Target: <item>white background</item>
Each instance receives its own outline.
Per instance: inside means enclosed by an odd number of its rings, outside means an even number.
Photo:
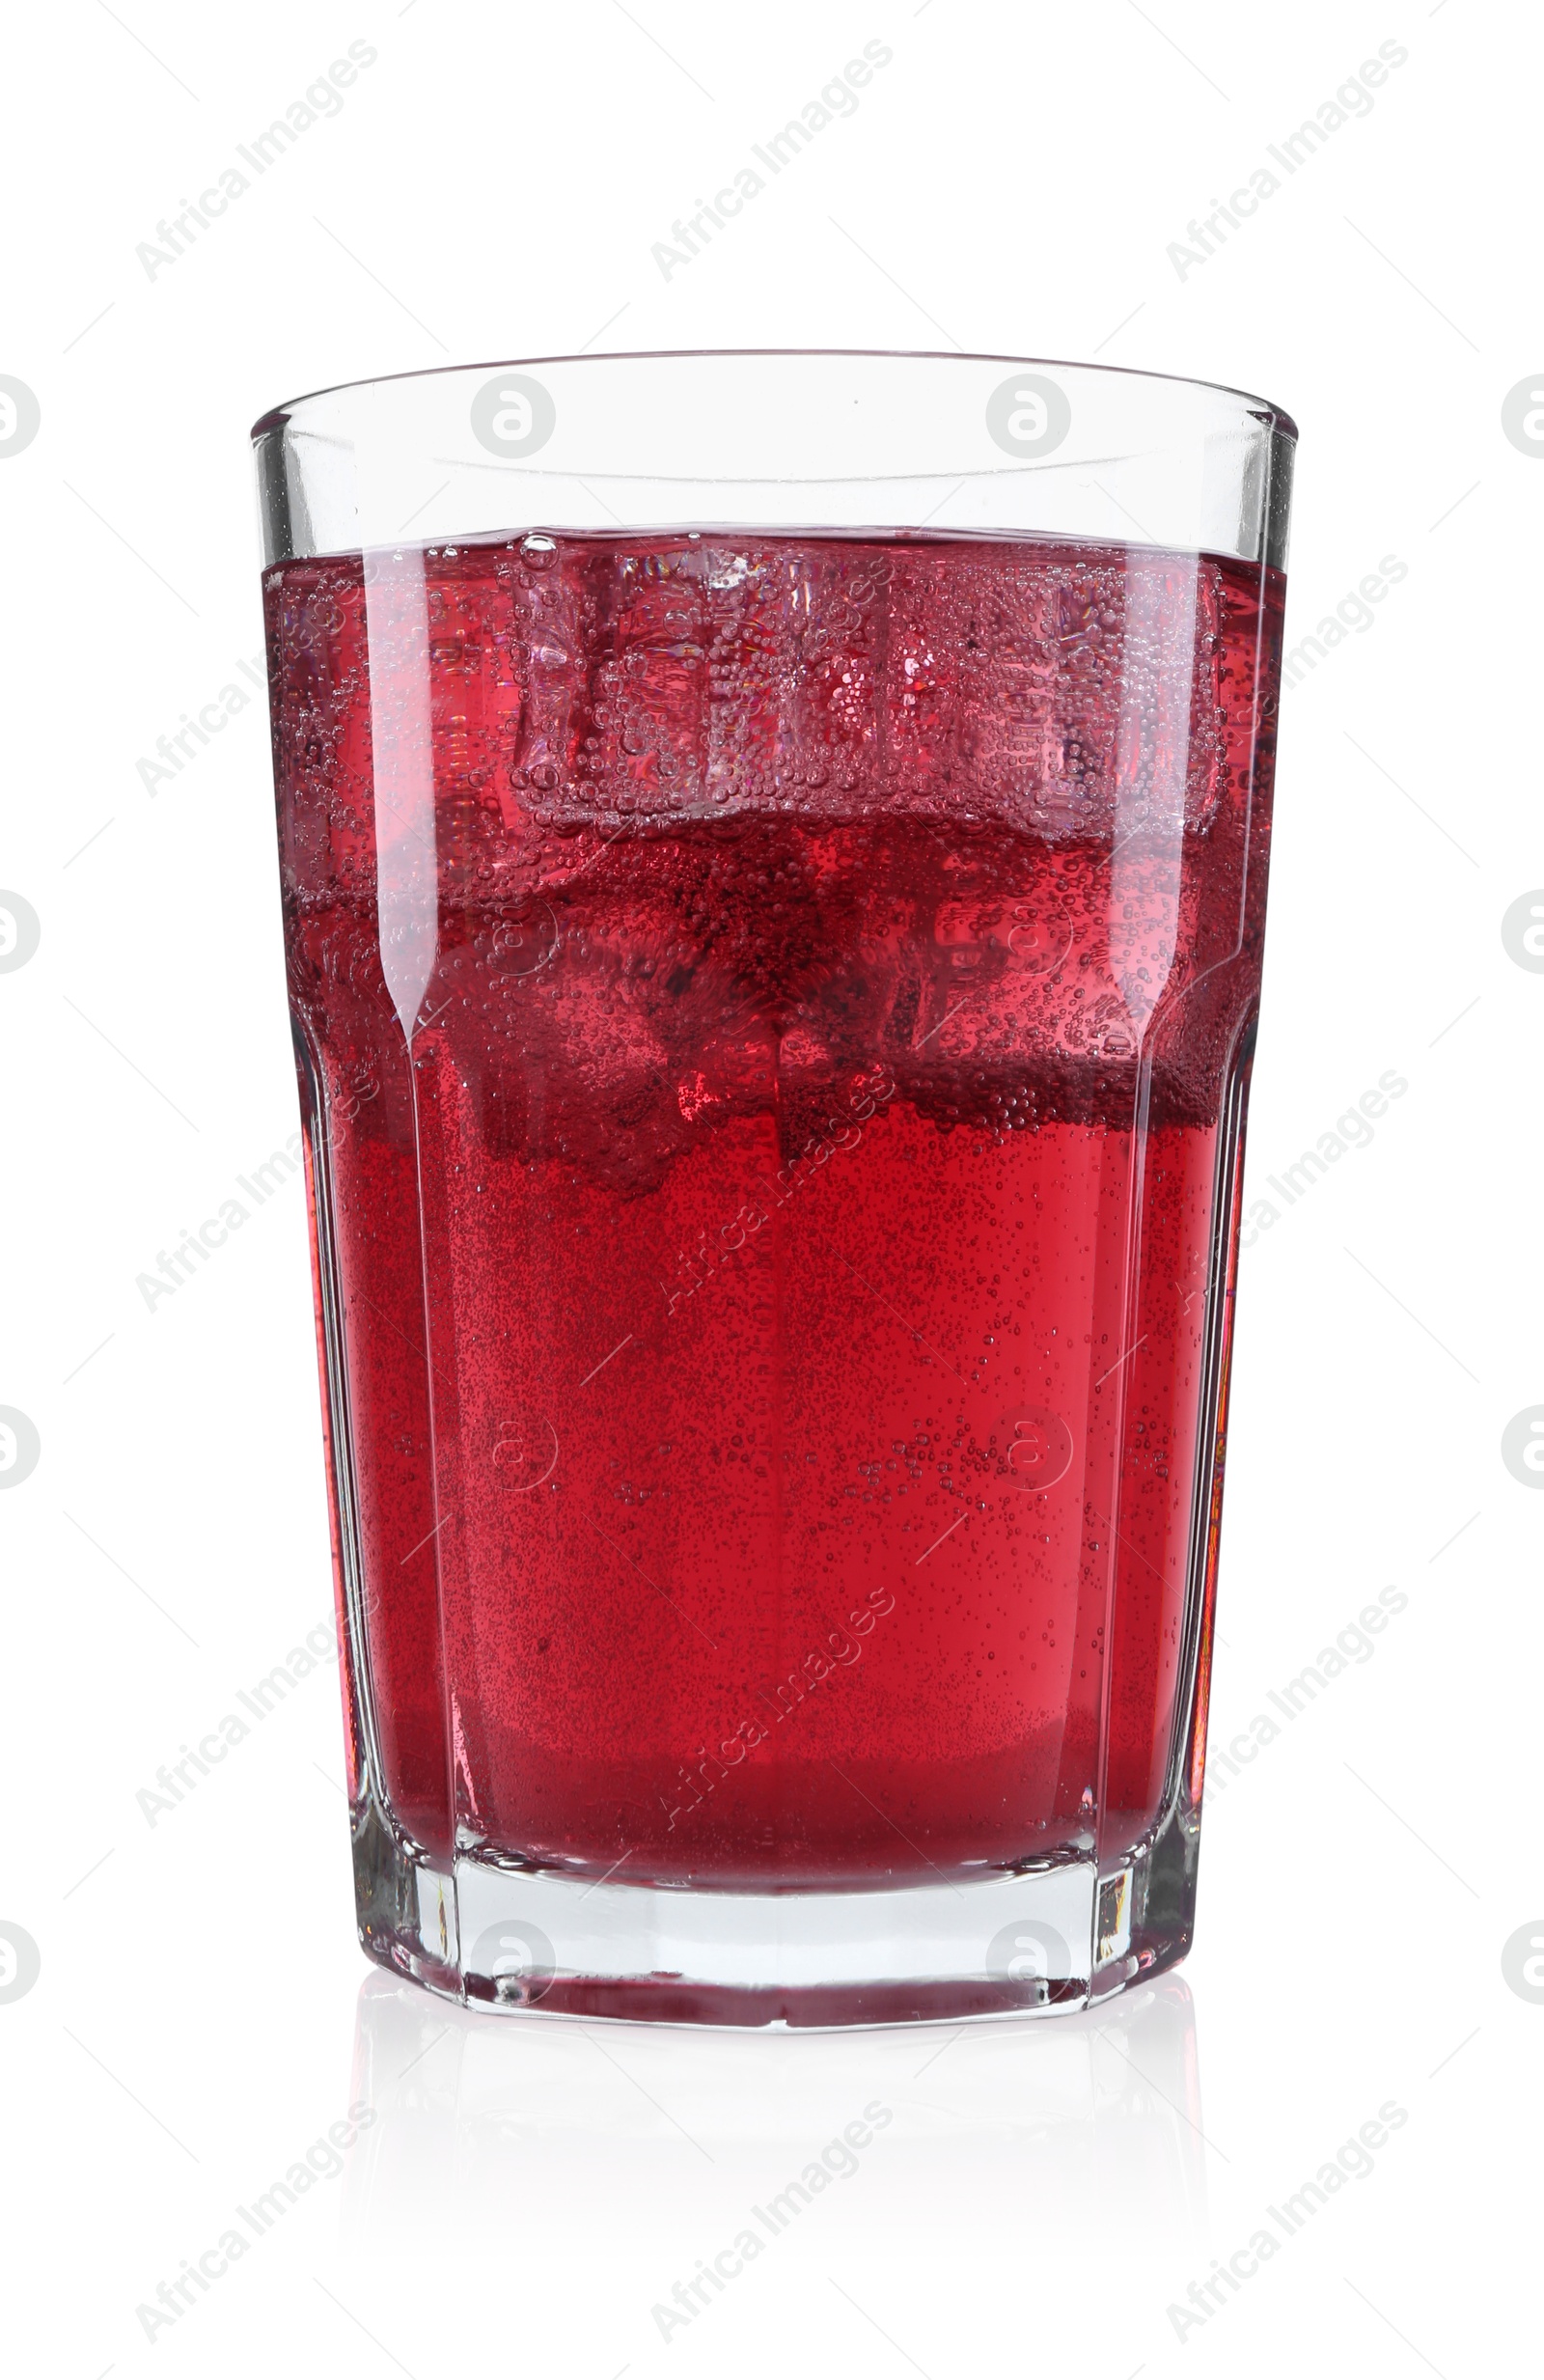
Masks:
[[[1539,1329],[1537,1065],[1544,981],[1506,956],[1502,913],[1544,878],[1534,706],[1543,461],[1503,436],[1503,398],[1544,361],[1537,275],[1538,24],[1471,0],[1267,8],[834,0],[792,6],[340,0],[235,11],[164,0],[63,0],[12,20],[1,369],[37,392],[41,430],[0,465],[6,682],[0,879],[41,917],[38,955],[0,980],[9,1122],[2,1402],[33,1418],[42,1459],[0,1503],[5,1542],[1,1916],[40,1944],[41,1980],[1,2006],[8,2366],[25,2374],[507,2374],[1036,2372],[1491,2373],[1531,2330],[1543,2008],[1506,1985],[1502,1947],[1540,1913],[1537,1502],[1501,1462],[1503,1425],[1544,1396]],[[248,424],[289,395],[381,372],[601,346],[951,346],[1156,368],[1264,392],[1302,425],[1289,643],[1392,554],[1408,575],[1285,699],[1265,1009],[1250,1129],[1252,1198],[1390,1068],[1410,1090],[1244,1257],[1212,1740],[1228,1740],[1386,1585],[1409,1607],[1208,1809],[1198,1949],[1156,2006],[1004,2030],[744,2038],[469,2018],[369,1974],[354,1946],[337,1691],[327,1665],[153,1829],[135,1795],[329,1612],[330,1585],[302,1195],[291,1183],[175,1298],[147,1313],[134,1280],[295,1128],[262,698],[152,798],[135,765],[262,650]],[[894,60],[704,255],[663,278],[650,245],[876,37]],[[667,2344],[649,2312],[874,2098],[893,2118],[844,2180]],[[350,92],[182,256],[149,276],[134,251],[357,39],[378,52]],[[345,2161],[152,2343],[135,2311],[357,2101],[372,2118]],[[1377,96],[1206,262],[1180,273],[1166,251],[1389,39],[1409,52]],[[1169,2311],[1390,2100],[1408,2117],[1358,2178],[1182,2339]]]

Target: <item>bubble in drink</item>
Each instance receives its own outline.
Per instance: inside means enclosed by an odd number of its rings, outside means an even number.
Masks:
[[[1218,1470],[1236,1225],[1227,1198],[1261,955],[1271,747],[1255,719],[1255,674],[1280,638],[1280,576],[1208,554],[998,539],[540,534],[424,549],[421,619],[395,600],[374,658],[359,557],[284,563],[266,576],[290,966],[324,1201],[317,1222],[336,1347],[383,1792],[399,1824],[439,1857],[456,1841],[565,1872],[761,1890],[948,1878],[1071,1856],[1095,1810],[1113,1852],[1152,1828],[1176,1748],[1185,1619]],[[435,879],[432,960],[410,1048],[382,973],[372,706],[427,700]]]

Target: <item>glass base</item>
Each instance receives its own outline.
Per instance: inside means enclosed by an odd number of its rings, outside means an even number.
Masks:
[[[1006,2017],[1075,2010],[1175,1963],[1191,1943],[1199,1824],[1173,1812],[1113,1870],[1101,1874],[1092,1852],[1037,1869],[898,1890],[751,1894],[660,1889],[460,1857],[448,1868],[404,1840],[369,1801],[355,1814],[355,1865],[361,1943],[379,1964],[468,2006],[521,2012],[727,2027],[822,2028]]]

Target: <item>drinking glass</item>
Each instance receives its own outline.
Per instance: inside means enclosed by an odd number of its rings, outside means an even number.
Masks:
[[[543,359],[380,379],[287,403],[256,425],[286,946],[308,1162],[360,1931],[372,1957],[443,1992],[496,2006],[710,2023],[827,2025],[1072,2008],[1172,1965],[1193,1934],[1247,1091],[1260,977],[1293,423],[1257,398],[1175,378],[1000,356],[739,352]]]

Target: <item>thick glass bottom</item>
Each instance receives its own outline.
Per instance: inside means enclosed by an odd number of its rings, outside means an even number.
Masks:
[[[468,2006],[530,2013],[715,2026],[802,2029],[992,2018],[1077,2009],[1175,1963],[1191,1942],[1199,1825],[1175,1810],[1115,1868],[1102,1874],[1093,1850],[1031,1870],[891,1890],[761,1894],[668,1890],[460,1857],[447,1869],[405,1841],[368,1801],[355,1815],[355,1861],[361,1942],[379,1964]]]

